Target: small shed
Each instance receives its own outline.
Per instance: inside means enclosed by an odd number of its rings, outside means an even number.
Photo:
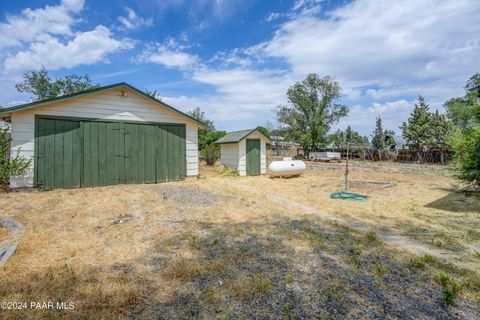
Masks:
[[[271,143],[270,139],[258,130],[256,129],[249,129],[247,130],[235,131],[227,133],[227,134],[216,142],[221,145],[221,164],[229,168],[237,170],[240,176],[254,176],[266,173],[266,144]]]

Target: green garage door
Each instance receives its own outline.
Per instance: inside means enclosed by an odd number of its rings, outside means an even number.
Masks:
[[[37,118],[36,123],[35,154],[35,180],[38,187],[44,189],[90,187],[130,183],[152,183],[184,179],[186,175],[186,156],[185,125],[169,125],[90,121],[71,119],[59,119]]]
[[[246,139],[246,167],[247,175],[253,176],[260,175],[261,171],[260,164],[260,139]]]

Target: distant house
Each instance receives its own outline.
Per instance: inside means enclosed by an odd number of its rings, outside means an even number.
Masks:
[[[125,83],[118,83],[51,99],[0,109],[0,119],[11,124],[12,153],[19,151],[22,156],[33,159],[31,167],[24,176],[11,179],[11,187],[37,187],[43,189],[90,187],[130,183],[154,183],[184,179],[186,176],[198,176],[198,128],[203,125],[197,120]]]
[[[239,175],[244,176],[248,175],[253,176],[267,173],[266,172],[266,144],[271,142],[269,138],[256,129],[249,129],[247,130],[235,131],[227,133],[224,137],[220,138],[216,143],[221,145],[221,156],[220,161],[223,166],[234,169],[238,171]]]

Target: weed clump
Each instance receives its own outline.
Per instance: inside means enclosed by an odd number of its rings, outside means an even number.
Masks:
[[[376,232],[372,231],[370,231],[365,234],[365,236],[366,240],[371,243],[375,243],[380,241],[380,239]]]
[[[199,275],[202,271],[198,263],[186,259],[180,255],[177,255],[165,270],[165,274],[167,278],[172,279],[188,280],[194,277]]]
[[[381,277],[387,273],[388,271],[387,267],[380,263],[376,263],[374,266],[374,272],[377,276]]]
[[[426,265],[435,262],[436,260],[433,256],[429,255],[423,255],[423,256],[411,258],[408,263],[408,267],[411,268],[425,268]]]
[[[447,306],[454,304],[456,298],[463,288],[464,286],[451,277],[443,273],[437,273],[434,278],[437,283],[441,285],[444,301]]]
[[[238,171],[232,168],[224,167],[226,168],[221,169],[218,173],[218,175],[225,176],[238,176]]]

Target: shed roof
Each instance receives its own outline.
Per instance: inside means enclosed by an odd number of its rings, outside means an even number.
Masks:
[[[204,126],[204,123],[193,117],[159,100],[136,88],[124,82],[121,82],[110,85],[104,86],[77,92],[73,94],[65,95],[48,99],[33,102],[10,107],[6,108],[0,108],[0,116],[22,110],[32,109],[33,108],[43,106],[52,103],[86,95],[96,92],[119,87],[125,87],[141,95],[146,98],[163,106],[185,117],[198,123],[199,125]]]
[[[256,131],[265,136],[265,138],[269,141],[271,140],[260,131],[255,128],[251,129],[236,131],[229,132],[224,136],[215,142],[218,144],[238,143],[252,133]]]

